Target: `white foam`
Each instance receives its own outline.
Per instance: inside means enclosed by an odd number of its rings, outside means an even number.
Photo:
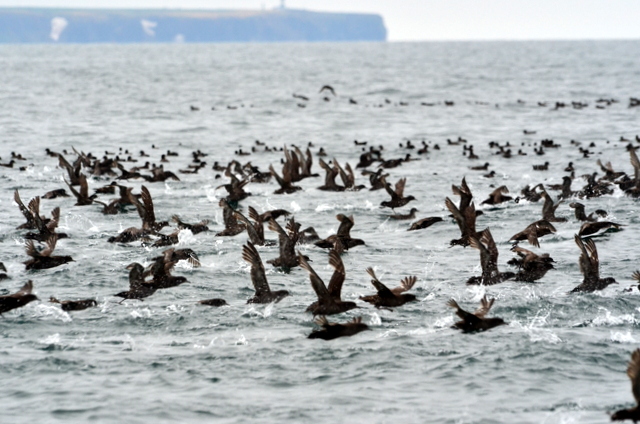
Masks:
[[[61,341],[61,338],[59,333],[55,333],[40,340],[38,342],[45,345],[59,345]]]
[[[638,322],[633,314],[625,314],[617,316],[612,315],[611,312],[601,307],[600,310],[605,312],[603,317],[601,314],[592,320],[591,325],[596,326],[613,326],[625,324],[637,324]]]
[[[380,326],[382,323],[381,317],[375,312],[373,312],[370,317],[369,321],[369,325],[372,326]]]
[[[636,344],[637,340],[632,336],[630,331],[622,332],[617,332],[611,331],[610,339],[612,342],[623,343],[631,343]]]
[[[292,201],[290,205],[291,209],[292,209],[293,213],[297,213],[298,212],[302,209],[298,203],[294,201]]]

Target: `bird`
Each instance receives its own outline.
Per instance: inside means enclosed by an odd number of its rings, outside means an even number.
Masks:
[[[414,196],[410,196],[404,197],[404,190],[406,183],[406,178],[402,178],[395,184],[395,190],[390,187],[392,186],[384,181],[385,185],[384,186],[387,192],[391,197],[391,201],[384,201],[379,204],[383,207],[388,207],[392,209],[392,210],[396,208],[401,207],[413,200],[416,200]]]
[[[600,221],[596,222],[584,222],[581,226],[578,235],[582,237],[590,235],[595,234],[603,230],[607,231],[608,230],[620,230],[621,224],[619,224],[607,221]]]
[[[329,254],[329,264],[334,268],[334,272],[332,276],[328,287],[308,263],[305,257],[298,252],[300,267],[306,270],[309,274],[311,285],[317,296],[318,300],[307,307],[306,311],[314,314],[312,315],[329,315],[341,313],[358,307],[355,302],[346,301],[342,301],[341,296],[341,292],[345,277],[346,272],[342,261],[339,254],[335,250],[331,250]]]
[[[570,293],[585,292],[592,292],[606,288],[609,284],[617,284],[616,280],[612,277],[604,278],[600,278],[599,269],[599,262],[597,249],[595,243],[592,239],[582,240],[577,233],[574,237],[576,243],[581,250],[581,254],[579,260],[580,270],[584,277],[582,283],[574,288]]]
[[[17,308],[24,306],[33,301],[38,300],[36,295],[32,294],[33,288],[33,283],[30,279],[20,290],[12,294],[8,295],[0,296],[0,317],[4,313]]]
[[[271,290],[266,277],[265,269],[260,256],[254,245],[250,242],[248,242],[243,246],[242,253],[242,258],[251,265],[251,280],[255,290],[255,295],[246,302],[262,304],[277,302],[281,301],[285,297],[289,295],[288,290],[281,290],[273,291]]]
[[[324,91],[329,91],[333,96],[337,96],[336,95],[334,88],[330,85],[325,85],[320,89],[319,93],[321,93]]]
[[[556,231],[555,227],[552,224],[545,220],[539,220],[529,225],[522,231],[518,233],[511,237],[510,241],[519,241],[526,240],[532,245],[536,247],[540,247],[539,238],[549,234],[555,233]]]
[[[499,272],[497,264],[498,262],[498,250],[489,228],[481,232],[476,236],[471,236],[469,240],[470,246],[480,251],[480,260],[482,271],[482,276],[470,278],[467,282],[468,285],[476,284],[485,285],[494,285],[515,277],[515,273],[511,272]]]
[[[507,187],[503,185],[497,188],[489,194],[488,198],[481,202],[481,205],[486,204],[492,205],[496,205],[513,199],[512,197],[503,195],[510,192]]]
[[[233,236],[237,235],[241,233],[246,229],[244,223],[239,223],[237,220],[237,216],[227,200],[222,198],[219,202],[219,206],[223,209],[223,218],[225,229],[221,231],[216,234],[217,237],[224,236]]]
[[[316,241],[314,244],[320,248],[334,249],[341,253],[346,250],[366,243],[360,239],[355,239],[350,236],[350,230],[354,225],[355,221],[353,216],[347,216],[343,214],[338,214],[335,218],[341,222],[336,234],[330,236],[323,240]]]
[[[405,220],[414,219],[415,217],[415,213],[419,210],[416,208],[411,208],[410,212],[407,214],[395,214],[387,216],[391,219],[398,220]]]
[[[548,222],[565,222],[568,220],[563,217],[556,217],[555,212],[556,210],[563,201],[564,200],[560,200],[555,204],[553,200],[549,194],[542,187],[541,196],[545,200],[542,208],[542,219]]]
[[[400,285],[392,289],[387,288],[384,284],[379,281],[375,274],[374,269],[370,267],[365,270],[372,278],[371,283],[377,290],[377,295],[361,296],[360,299],[366,302],[373,304],[376,308],[387,307],[387,308],[400,306],[408,302],[417,300],[416,296],[412,294],[406,294],[404,293],[412,288],[415,284],[417,280],[416,276],[407,277],[400,281]]]
[[[518,273],[516,274],[515,281],[520,281],[533,282],[542,278],[549,270],[554,269],[554,260],[547,254],[543,254],[539,255],[531,251],[515,245],[510,249],[520,257],[509,260],[508,264],[519,267]]]
[[[439,217],[428,217],[419,220],[413,223],[407,231],[412,231],[416,230],[425,229],[438,222],[444,221],[443,220],[443,218]]]
[[[364,324],[361,317],[357,317],[350,321],[345,323],[332,323],[327,320],[325,316],[318,316],[314,322],[322,328],[319,330],[315,330],[309,334],[308,338],[313,339],[332,340],[341,337],[348,337],[369,329],[368,325]]]
[[[129,275],[129,290],[117,293],[115,296],[123,298],[120,303],[127,299],[136,299],[141,301],[145,298],[150,296],[156,292],[158,287],[145,283],[144,278],[144,267],[138,263],[132,263],[125,268],[130,270]]]
[[[52,303],[60,304],[62,310],[67,312],[72,311],[80,311],[92,307],[97,306],[97,300],[93,299],[76,300],[76,301],[71,300],[61,301],[52,296],[48,301]]]
[[[73,261],[72,256],[52,256],[58,238],[55,235],[48,238],[45,242],[47,247],[40,251],[37,250],[33,241],[34,240],[26,240],[26,253],[32,258],[29,260],[24,262],[26,270],[39,269],[47,269],[59,266]]]
[[[474,313],[470,313],[460,308],[458,304],[454,299],[450,299],[447,303],[448,306],[457,310],[456,313],[462,320],[455,323],[453,327],[461,330],[466,333],[486,331],[497,326],[508,324],[501,318],[484,318],[489,311],[494,303],[495,299],[487,300],[486,294],[481,300],[481,306]]]
[[[279,245],[279,257],[266,261],[270,264],[276,267],[287,269],[293,268],[299,265],[299,261],[295,251],[295,245],[297,242],[298,237],[297,232],[298,225],[292,217],[286,227],[292,231],[288,233],[280,226],[276,220],[270,218],[268,225],[268,229],[278,233]]]
[[[632,353],[630,362],[628,364],[627,371],[627,375],[631,381],[632,393],[636,402],[636,406],[632,408],[620,410],[611,415],[611,421],[617,421],[632,420],[634,423],[640,420],[640,349],[637,349]]]
[[[216,307],[227,306],[228,304],[224,299],[216,298],[212,299],[200,300],[198,303],[205,305],[210,306]]]
[[[78,178],[78,183],[80,186],[80,191],[76,190],[71,183],[66,180],[65,181],[73,195],[76,197],[77,201],[75,204],[77,206],[90,205],[97,196],[94,194],[90,196],[88,192],[88,184],[86,178],[84,174],[80,174]]]

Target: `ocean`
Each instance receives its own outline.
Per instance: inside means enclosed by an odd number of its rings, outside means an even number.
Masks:
[[[40,300],[0,317],[0,392],[4,405],[0,421],[8,423],[92,422],[343,423],[603,423],[611,412],[635,405],[625,367],[640,342],[640,293],[630,275],[640,267],[634,243],[640,238],[638,203],[616,187],[612,195],[580,200],[589,212],[602,208],[623,230],[596,236],[601,277],[614,277],[619,283],[596,293],[568,294],[582,279],[574,236],[580,227],[567,200],[556,211],[568,222],[556,223],[557,233],[542,238],[540,250],[520,242],[520,246],[553,256],[556,267],[535,283],[509,281],[491,286],[466,286],[465,281],[481,272],[478,249],[448,245],[460,233],[444,204],[446,196],[459,203],[450,186],[466,178],[479,210],[477,229],[490,228],[498,247],[500,271],[513,271],[510,237],[541,217],[542,202],[512,201],[495,206],[479,205],[495,187],[506,185],[514,198],[525,185],[561,183],[568,163],[575,165],[574,191],[587,184],[581,175],[601,172],[597,159],[633,176],[627,146],[640,132],[640,107],[629,107],[629,97],[640,97],[640,41],[120,45],[0,45],[0,163],[9,163],[12,151],[26,157],[13,168],[0,168],[0,258],[11,278],[0,283],[1,294],[13,293],[30,279]],[[253,293],[248,265],[240,254],[248,236],[215,237],[223,227],[219,200],[226,195],[212,162],[249,161],[265,172],[271,163],[280,173],[282,152],[266,152],[255,140],[272,147],[313,144],[314,168],[322,177],[302,180],[297,194],[275,195],[276,183],[247,185],[252,195],[239,203],[242,211],[286,208],[304,228],[312,225],[323,238],[337,232],[339,212],[355,217],[351,235],[366,242],[342,255],[346,270],[343,299],[358,302],[359,308],[327,319],[341,323],[360,316],[371,330],[331,341],[306,339],[316,326],[306,307],[316,299],[306,271],[295,267],[289,274],[265,264],[270,287],[292,293],[276,305],[247,305]],[[12,197],[17,188],[24,202],[64,185],[65,172],[44,148],[73,155],[72,148],[99,156],[126,151],[139,162],[122,162],[127,168],[158,159],[168,150],[178,152],[164,168],[175,172],[188,166],[193,150],[205,152],[207,165],[196,174],[178,174],[180,181],[148,183],[140,180],[122,181],[138,193],[142,184],[150,190],[159,221],[177,214],[187,223],[209,218],[210,232],[195,235],[183,230],[177,247],[194,249],[203,264],[196,269],[183,260],[173,272],[189,282],[139,301],[113,297],[128,288],[128,263],[148,264],[163,251],[140,243],[111,244],[106,239],[141,222],[136,211],[104,216],[99,205],[74,206],[73,198],[41,199],[42,214],[61,207],[60,231],[70,235],[58,242],[55,254],[73,256],[74,262],[47,270],[25,271],[24,231],[16,229],[24,220]],[[325,182],[316,154],[322,146],[330,158],[355,166],[363,149],[354,140],[382,147],[385,160],[412,155],[416,160],[388,170],[390,183],[407,178],[405,193],[417,199],[395,212],[418,208],[417,219],[436,215],[445,219],[425,230],[406,232],[411,221],[393,221],[379,203],[389,198],[385,191],[327,192],[316,189]],[[393,288],[406,276],[418,276],[412,292],[419,300],[391,310],[375,308],[357,298],[375,292],[365,268],[373,267],[382,282]],[[453,297],[465,310],[474,311],[485,294],[496,301],[489,315],[509,323],[482,333],[464,334],[451,327],[458,318],[446,302]],[[298,246],[325,283],[333,273],[326,251],[312,245]],[[99,307],[69,314],[47,300],[52,296],[62,299],[96,298]],[[489,148],[490,141],[512,145],[514,156],[506,160]],[[547,138],[562,146],[538,157],[533,149]],[[480,158],[470,161],[460,145],[447,144],[461,136]],[[230,305],[215,309],[198,304],[199,299],[224,298]],[[468,168],[487,162],[497,175],[492,179]],[[89,190],[111,183],[112,177],[89,177]],[[258,248],[263,261],[279,256],[276,246]],[[429,154],[417,155],[423,139],[430,147]],[[356,184],[368,184],[368,178],[356,170]],[[533,165],[549,162],[548,171],[533,171]],[[585,159],[574,142],[594,153]],[[235,150],[251,151],[253,145],[259,151],[236,157]],[[337,96],[318,90],[329,83]],[[277,240],[276,234],[264,228],[267,239]],[[605,107],[597,99],[617,99]],[[410,139],[416,150],[402,147]]]

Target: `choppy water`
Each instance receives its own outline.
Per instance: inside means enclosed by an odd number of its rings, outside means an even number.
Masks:
[[[3,422],[179,422],[546,423],[596,423],[609,421],[605,413],[634,403],[625,371],[630,352],[640,344],[640,292],[622,293],[637,265],[638,203],[620,193],[584,202],[589,212],[602,207],[625,230],[597,238],[602,276],[613,276],[621,283],[596,294],[567,295],[582,280],[573,236],[580,226],[566,204],[557,211],[570,221],[557,224],[558,233],[542,240],[541,252],[550,252],[558,267],[536,284],[509,282],[485,289],[463,284],[479,271],[479,254],[471,248],[448,248],[448,241],[460,233],[450,219],[426,230],[406,233],[407,222],[390,222],[377,205],[387,197],[383,192],[329,193],[316,190],[323,178],[304,180],[302,193],[274,196],[275,183],[248,186],[253,195],[241,204],[245,207],[290,209],[303,226],[313,225],[323,237],[338,229],[335,214],[345,212],[356,216],[352,234],[368,243],[342,256],[348,273],[342,294],[349,300],[374,292],[364,268],[374,265],[381,280],[391,286],[407,275],[419,276],[414,292],[421,301],[388,312],[367,306],[329,319],[341,322],[360,315],[373,331],[330,342],[305,339],[314,327],[305,309],[314,299],[306,271],[298,268],[286,275],[267,268],[271,288],[285,288],[293,294],[277,305],[250,306],[245,303],[252,293],[248,270],[239,253],[247,235],[218,239],[212,234],[222,228],[218,184],[210,167],[179,182],[148,184],[161,220],[177,212],[186,221],[212,220],[212,233],[182,237],[180,246],[194,248],[203,262],[202,268],[178,267],[174,274],[187,276],[189,283],[136,303],[112,297],[128,285],[126,265],[136,260],[147,265],[160,249],[108,244],[106,238],[140,222],[136,213],[104,217],[97,206],[76,207],[70,199],[42,200],[42,211],[62,207],[61,231],[71,235],[58,243],[56,254],[72,254],[76,262],[50,270],[25,272],[20,213],[12,198],[17,187],[24,200],[62,186],[62,172],[44,150],[78,149],[99,154],[121,148],[151,152],[153,161],[169,148],[181,154],[165,167],[174,171],[187,166],[191,150],[208,151],[207,163],[230,161],[238,146],[247,150],[256,139],[274,145],[315,143],[343,162],[357,163],[356,139],[385,146],[385,158],[405,156],[398,144],[406,140],[437,142],[443,149],[391,171],[391,180],[408,177],[406,193],[415,195],[419,216],[445,216],[444,199],[465,174],[478,204],[496,185],[505,184],[516,194],[525,184],[560,183],[566,163],[573,160],[578,175],[599,171],[594,160],[611,161],[616,170],[632,171],[621,137],[640,135],[640,108],[627,108],[628,98],[640,96],[640,42],[609,42],[128,46],[0,46],[0,139],[3,164],[15,150],[28,158],[28,171],[0,170],[0,257],[12,278],[1,283],[5,293],[13,292],[31,278],[41,300],[0,318],[0,388]],[[500,269],[507,272],[511,236],[539,217],[542,204],[512,203],[485,209],[477,227],[490,227],[500,250]],[[497,298],[492,314],[511,324],[482,334],[464,335],[450,328],[455,316],[445,303],[451,296],[472,311],[484,293]],[[446,147],[446,138],[466,137],[484,162],[489,161],[499,177],[491,180],[472,170],[460,147]],[[45,301],[51,295],[64,299],[96,297],[99,307],[69,315]],[[506,160],[491,156],[487,144],[492,140],[525,146],[530,155]],[[331,272],[325,250],[303,245],[319,274],[328,281]],[[532,143],[551,137],[563,147],[542,157],[532,156]],[[259,153],[245,159],[263,168],[280,163],[280,153]],[[584,160],[569,140],[595,142],[597,155]],[[552,101],[588,101],[589,108],[551,111]],[[197,300],[223,296],[231,306],[215,309],[198,305]],[[335,87],[339,98],[325,103],[316,91],[327,82]],[[600,96],[621,100],[603,111],[593,107]],[[297,108],[293,92],[311,96],[307,109]],[[277,255],[277,247],[259,248],[264,261]],[[550,171],[535,173],[530,165],[550,161]],[[92,189],[111,181],[91,179]],[[523,129],[538,130],[535,136],[523,136]],[[444,107],[443,100],[455,100],[455,107]],[[420,102],[440,102],[431,108]]]

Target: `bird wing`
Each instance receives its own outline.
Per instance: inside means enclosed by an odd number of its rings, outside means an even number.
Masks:
[[[495,298],[493,298],[489,300],[487,299],[486,294],[481,300],[481,306],[475,311],[474,315],[475,315],[479,318],[484,318],[484,316],[488,313],[492,306],[495,300]]]
[[[88,185],[86,177],[83,173],[79,176],[80,190],[80,195],[81,195],[83,199],[87,199],[89,197],[88,190]]]
[[[53,232],[57,227],[59,223],[60,213],[60,209],[61,208],[57,207],[51,211],[51,217],[50,222],[46,224],[46,228],[51,232]]]
[[[640,405],[640,349],[636,349],[631,355],[631,359],[628,365],[627,372],[632,384],[632,392],[637,403]]]
[[[282,177],[280,177],[273,167],[273,165],[269,165],[269,169],[271,173],[274,177],[278,183],[281,187],[285,187],[287,183],[284,181]]]
[[[401,279],[400,285],[390,291],[396,295],[398,295],[411,289],[415,284],[417,280],[417,276],[412,276],[408,277],[405,277],[402,281]]]
[[[55,235],[51,235],[45,242],[45,243],[47,247],[43,250],[40,253],[41,256],[50,256],[53,252],[56,246],[57,240],[57,236]]]
[[[156,221],[153,202],[149,190],[145,186],[141,186],[141,198],[144,205],[144,216],[142,217],[143,223],[154,224]]]
[[[350,231],[354,224],[353,216],[349,217],[343,214],[340,214],[335,217],[341,222],[336,234],[337,236],[348,237],[350,236]]]
[[[21,212],[27,220],[31,222],[33,220],[33,216],[29,209],[24,205],[20,197],[17,188],[14,192],[14,199],[15,201],[18,205]]]
[[[328,290],[331,297],[339,301],[341,297],[341,291],[345,278],[346,273],[344,265],[342,260],[340,256],[336,251],[332,249],[329,253],[329,264],[334,268],[334,272],[329,283]]]
[[[308,263],[302,254],[298,251],[298,255],[300,267],[304,269],[309,273],[311,285],[317,296],[319,301],[331,301],[332,298],[327,288],[322,280]]]
[[[406,178],[402,178],[396,183],[395,187],[395,191],[398,197],[402,198],[403,196],[404,190],[406,183]]]
[[[255,247],[251,242],[247,242],[243,247],[242,259],[251,264],[251,279],[257,296],[271,292],[266,276],[265,269],[259,254]]]
[[[394,298],[395,294],[390,290],[382,283],[378,280],[373,269],[370,267],[366,269],[367,272],[372,278],[371,282],[378,291],[378,296],[385,298]]]
[[[575,235],[575,241],[581,251],[581,254],[579,260],[579,264],[581,272],[584,276],[584,282],[596,282],[599,278],[598,273],[596,268],[594,275],[593,263],[589,255],[589,252],[582,239],[577,235]],[[590,239],[588,242],[590,241],[593,243]]]
[[[21,289],[15,293],[12,294],[11,297],[15,297],[17,298],[26,295],[31,294],[33,289],[33,283],[30,279],[27,283],[25,283]]]

